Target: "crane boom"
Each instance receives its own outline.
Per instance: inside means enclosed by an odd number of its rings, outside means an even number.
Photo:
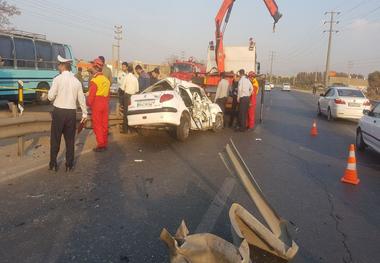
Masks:
[[[216,30],[215,35],[216,41],[215,50],[215,54],[217,67],[219,72],[224,72],[225,66],[225,55],[223,41],[224,31],[229,20],[230,16],[235,0],[224,0],[215,18]],[[278,22],[282,15],[279,13],[277,4],[276,4],[275,0],[263,0],[265,3],[270,13],[274,20],[274,25]],[[223,28],[221,27],[224,19],[224,23]]]

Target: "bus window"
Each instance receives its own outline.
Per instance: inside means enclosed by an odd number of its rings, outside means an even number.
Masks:
[[[13,49],[14,51],[13,44],[13,43],[11,38],[6,36],[0,36],[0,68],[3,67],[12,67],[14,66]]]
[[[52,47],[50,43],[48,42],[39,41],[35,41],[36,50],[37,54],[37,64],[39,69],[53,69],[54,67],[55,62],[51,62],[53,61],[52,56]]]
[[[57,61],[57,56],[59,55],[64,58],[66,57],[65,54],[65,50],[63,45],[59,44],[53,44],[52,46],[53,52],[53,56],[52,56],[54,61]],[[55,68],[57,68],[57,63],[54,64]]]
[[[64,46],[66,58],[69,59],[73,59],[69,46],[66,45]]]
[[[16,55],[17,67],[22,68],[35,68],[35,50],[33,41],[29,39],[19,38],[14,38],[15,47]]]

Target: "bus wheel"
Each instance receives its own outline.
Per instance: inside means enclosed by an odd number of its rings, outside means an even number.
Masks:
[[[42,104],[47,104],[49,103],[48,98],[48,93],[49,87],[48,83],[39,83],[37,87],[37,89],[40,91],[36,91],[36,97],[37,103]]]

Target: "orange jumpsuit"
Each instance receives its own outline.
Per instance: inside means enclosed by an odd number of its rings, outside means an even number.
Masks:
[[[251,81],[253,86],[253,91],[250,98],[250,106],[248,110],[247,126],[249,129],[253,129],[255,126],[255,117],[256,103],[256,99],[259,89],[259,85],[257,80],[255,79],[257,78],[253,78]]]
[[[87,102],[92,111],[92,115],[93,129],[96,136],[97,144],[97,148],[103,148],[107,147],[108,141],[108,127],[109,105],[110,85],[110,81],[102,73],[98,73],[93,76],[90,82],[89,87],[89,96]]]

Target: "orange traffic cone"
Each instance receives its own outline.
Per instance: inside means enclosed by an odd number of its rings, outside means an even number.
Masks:
[[[347,168],[346,168],[344,176],[341,179],[342,182],[356,185],[359,184],[360,180],[358,177],[357,172],[356,166],[355,147],[353,144],[351,144],[349,150],[349,156],[347,162]]]
[[[315,137],[316,136],[318,135],[317,125],[316,120],[314,120],[312,126],[312,127],[310,135]]]

